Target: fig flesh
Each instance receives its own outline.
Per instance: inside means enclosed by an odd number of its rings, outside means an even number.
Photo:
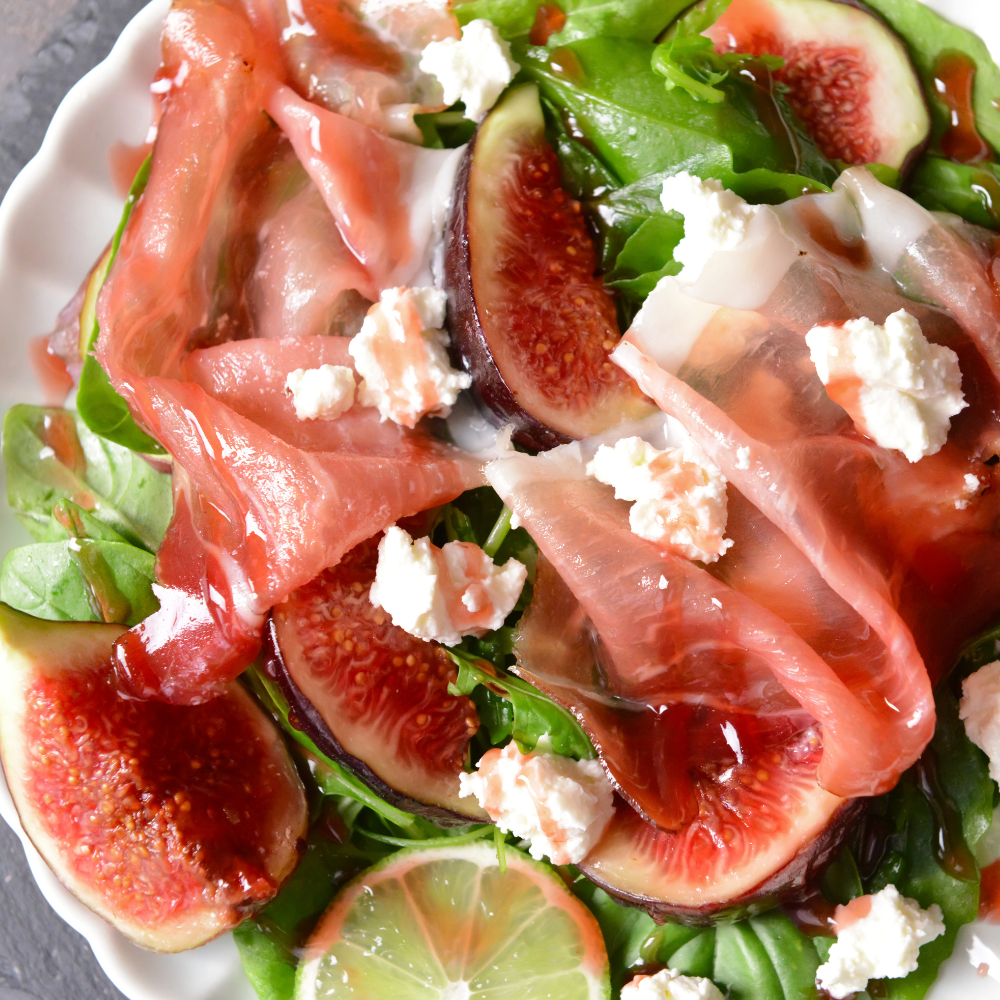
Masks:
[[[7,781],[24,830],[45,860],[70,891],[139,946],[169,953],[196,947],[235,927],[250,913],[269,902],[296,865],[308,822],[304,789],[279,733],[240,684],[233,684],[217,699],[195,707],[124,699],[113,685],[113,643],[124,630],[114,625],[41,621],[0,604],[0,749]]]
[[[311,738],[320,751],[349,768],[382,797],[398,807],[448,825],[486,819],[472,798],[459,799],[459,774],[463,771],[471,738],[480,726],[475,707],[469,697],[449,695],[448,684],[457,679],[457,670],[440,645],[415,638],[393,624],[384,611],[370,603],[369,588],[374,583],[379,535],[350,551],[340,563],[297,590],[273,610],[266,632],[264,670],[277,683],[289,706],[293,724]]]
[[[478,129],[460,164],[445,246],[445,283],[449,298],[449,326],[457,362],[472,375],[475,395],[496,424],[513,423],[515,442],[540,450],[600,432],[625,420],[648,415],[651,406],[631,379],[609,361],[608,355],[619,339],[614,301],[596,276],[596,253],[579,205],[561,188],[558,158],[544,138],[544,120],[536,86],[527,84],[511,89]]]
[[[786,62],[773,76],[789,89],[786,96],[791,106],[826,157],[853,165],[880,163],[905,173],[929,141],[931,122],[921,82],[904,46],[887,25],[860,2],[836,0],[735,0],[707,32],[718,51],[780,55]]]

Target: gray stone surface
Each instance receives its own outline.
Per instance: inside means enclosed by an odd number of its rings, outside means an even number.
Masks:
[[[54,110],[73,83],[106,55],[120,31],[145,3],[139,0],[0,0],[0,198],[26,161],[37,151]],[[99,969],[88,944],[53,913],[35,886],[16,836],[0,821],[0,1000],[125,1000]]]

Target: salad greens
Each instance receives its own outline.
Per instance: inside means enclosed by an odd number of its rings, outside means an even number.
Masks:
[[[3,445],[9,504],[37,542],[10,550],[0,566],[0,599],[16,609],[50,620],[97,621],[136,625],[159,607],[153,591],[155,553],[172,515],[171,479],[130,450],[96,435],[72,411],[20,405],[11,409],[4,420]]]

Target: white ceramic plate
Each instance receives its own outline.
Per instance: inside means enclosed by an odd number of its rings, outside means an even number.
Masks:
[[[0,413],[16,402],[43,402],[25,348],[31,337],[51,331],[57,313],[72,296],[117,225],[122,207],[109,175],[108,149],[118,140],[134,145],[143,141],[149,122],[151,106],[148,87],[159,61],[158,35],[170,0],[153,0],[125,29],[108,58],[84,77],[69,93],[56,112],[39,153],[14,181],[0,208],[0,336],[6,359],[0,371]],[[0,773],[0,815],[20,836],[35,880],[55,911],[90,942],[98,961],[113,983],[132,1000],[252,1000],[256,996],[242,973],[235,947],[229,935],[201,949],[178,955],[158,955],[138,948],[76,901],[55,878],[22,832],[5,783]],[[978,924],[963,928],[954,954],[929,995],[930,1000],[987,1000],[1000,997],[1000,927]],[[997,0],[925,0],[942,14],[981,33],[995,55],[1000,54],[1000,7]],[[0,553],[29,539],[4,504],[0,502]],[[983,961],[991,966],[990,977],[978,977],[976,969]]]

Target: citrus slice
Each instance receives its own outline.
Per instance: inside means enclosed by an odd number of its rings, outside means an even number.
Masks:
[[[392,855],[348,884],[335,899],[305,948],[296,981],[295,999],[412,1000],[604,1000],[610,996],[608,961],[603,938],[595,918],[550,868],[509,847],[506,851],[506,869],[502,874],[492,843],[471,843],[464,846],[409,850]]]

